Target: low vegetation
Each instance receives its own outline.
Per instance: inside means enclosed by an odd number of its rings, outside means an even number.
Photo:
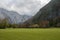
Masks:
[[[10,28],[12,29],[0,29],[0,40],[60,40],[60,28],[50,28],[46,29],[48,28],[43,29],[41,28],[42,29],[37,28],[36,30],[36,28],[32,29],[23,28],[19,29],[14,29]]]

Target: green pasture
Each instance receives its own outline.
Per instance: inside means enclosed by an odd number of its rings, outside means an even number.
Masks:
[[[60,28],[29,28],[31,29],[26,28],[22,28],[18,29],[19,28],[15,29],[12,28],[8,29],[0,29],[0,40],[60,40]]]

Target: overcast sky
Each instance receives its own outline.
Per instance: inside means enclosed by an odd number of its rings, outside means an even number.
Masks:
[[[51,0],[0,0],[0,8],[4,8],[10,10],[11,11],[15,11],[22,15],[25,15],[23,14],[28,15],[35,15],[38,10],[49,2]]]

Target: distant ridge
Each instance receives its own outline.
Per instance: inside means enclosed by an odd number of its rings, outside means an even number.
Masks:
[[[27,15],[21,15],[18,13],[14,11],[9,11],[3,8],[0,8],[0,19],[7,18],[11,24],[14,23],[18,24],[16,23],[22,23],[31,17]]]

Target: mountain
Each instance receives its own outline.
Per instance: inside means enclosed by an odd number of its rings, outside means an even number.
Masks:
[[[13,23],[17,23],[15,24],[19,23],[22,23],[31,17],[32,16],[25,15],[21,15],[18,13],[14,11],[9,11],[3,8],[0,8],[0,19],[2,19],[7,18],[10,23],[12,24]]]
[[[39,10],[37,14],[32,18],[25,22],[25,23],[34,24],[39,24],[39,26],[43,27],[51,26],[55,25],[53,26],[60,26],[60,0],[51,0],[49,3]],[[49,25],[48,26],[48,24],[49,24]],[[42,25],[43,26],[41,26],[41,25]]]

